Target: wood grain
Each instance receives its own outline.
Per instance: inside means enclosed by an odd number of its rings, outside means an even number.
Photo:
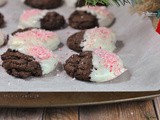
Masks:
[[[132,102],[116,104],[106,105],[97,106],[87,107],[81,107],[80,110],[80,120],[157,120],[156,115],[154,108],[153,103],[152,101],[146,101],[142,102]]]
[[[43,120],[78,120],[78,108],[47,108],[45,111],[43,118]]]
[[[155,107],[157,114],[158,119],[160,120],[160,96],[158,99],[157,97],[154,101]]]
[[[130,102],[124,103],[104,105],[90,106],[83,107],[79,107],[57,108],[45,108],[40,109],[32,108],[28,109],[22,108],[24,109],[12,108],[0,108],[0,120],[158,120],[158,118],[156,118],[156,112],[158,117],[160,114],[160,98],[156,98],[153,103],[153,100],[147,101]],[[157,110],[157,112],[154,111]]]
[[[36,108],[32,109],[33,108],[27,109],[20,109],[16,108],[18,109],[14,108],[16,109],[10,108],[11,109],[4,108],[0,108],[0,120],[42,120],[43,109],[34,109]]]

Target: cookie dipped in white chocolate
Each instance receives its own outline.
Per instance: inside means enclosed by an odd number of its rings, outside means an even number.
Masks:
[[[100,27],[105,26],[110,26],[113,22],[115,18],[114,16],[106,7],[102,6],[84,6],[82,7],[76,8],[76,10],[81,11],[86,11],[86,12],[91,14],[97,17],[98,21]]]
[[[48,74],[49,73],[53,71],[56,67],[58,63],[58,60],[57,55],[53,54],[54,53],[45,48],[41,46],[31,46],[27,45],[16,49],[11,49],[14,50],[19,51],[19,52],[24,54],[26,55],[33,56],[31,57],[35,58],[36,61],[39,62],[40,65],[42,70],[42,75]]]
[[[77,0],[65,0],[65,4],[69,7],[75,7]]]
[[[19,32],[15,34],[12,36],[10,36],[9,43],[9,47],[13,49],[15,49],[21,47],[22,47],[28,44],[29,45],[37,45],[42,46],[50,50],[54,50],[58,48],[58,46],[60,43],[59,36],[54,32],[49,31],[40,29],[30,29],[32,30],[28,30],[23,32]]]
[[[91,77],[90,81],[97,82],[102,82],[109,81],[116,78],[126,71],[128,69],[125,69],[122,61],[120,58],[120,57],[113,53],[111,53],[105,50],[99,49],[95,50],[92,54],[93,58],[92,59],[93,68],[91,73],[90,75],[90,79]]]
[[[28,10],[24,11],[20,18],[18,28],[24,29],[27,28],[32,27],[36,28],[40,28],[40,19],[41,19],[47,14],[47,10],[42,10],[34,9],[30,9],[32,10]]]
[[[96,28],[90,29],[85,31],[85,33],[83,37],[83,39],[80,45],[81,48],[82,46],[82,51],[94,51],[96,49],[100,48],[106,50],[110,52],[113,52],[115,50],[116,46],[115,47],[116,41],[116,37],[114,33],[109,29],[104,27],[98,27],[100,28]]]

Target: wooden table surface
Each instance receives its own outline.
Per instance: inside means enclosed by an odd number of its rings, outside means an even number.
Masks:
[[[0,120],[160,120],[160,98],[156,98],[152,100],[139,101],[133,102],[119,103],[115,104],[101,105],[87,106],[79,107],[51,108],[0,108]]]

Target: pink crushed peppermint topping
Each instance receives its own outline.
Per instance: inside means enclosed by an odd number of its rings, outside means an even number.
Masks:
[[[27,20],[31,17],[39,14],[43,11],[42,10],[34,9],[30,10],[27,10],[22,13],[24,14],[22,14],[20,19],[25,20]]]
[[[109,42],[107,41],[110,34],[111,34],[111,30],[107,28],[103,27],[99,27],[101,28],[96,28],[87,30],[86,33],[89,37],[90,36],[88,40],[86,41],[87,43],[88,44],[84,47],[92,48],[90,47],[94,46],[95,42],[100,39],[101,40],[103,40],[103,43],[106,44]]]
[[[29,50],[29,54],[35,57],[36,58],[41,59],[39,60],[44,60],[49,58],[54,55],[51,53],[53,52],[51,52],[47,49],[43,47],[39,46],[33,46],[35,47],[31,47]]]
[[[97,12],[95,13],[100,14],[104,16],[108,16],[110,13],[107,8],[103,6],[84,6],[84,9],[86,7],[87,9],[92,11],[93,12]]]
[[[34,38],[36,40],[44,42],[45,41],[49,40],[49,38],[54,37],[56,37],[56,33],[49,31],[38,29],[34,29],[30,30],[23,32],[16,33],[14,36],[20,38],[24,38],[22,39],[26,38],[24,39],[30,38]]]
[[[122,62],[121,60],[116,54],[108,52],[108,51],[100,49],[98,49],[94,51],[94,55],[95,54],[99,57],[105,62],[101,63],[105,66],[103,67],[109,68],[110,72],[112,72],[117,76],[119,76],[122,72],[123,67],[124,69],[123,64],[119,64]]]
[[[98,37],[103,39],[104,37],[104,39],[108,38],[111,32],[111,30],[107,28],[103,27],[98,27],[100,28],[96,28],[87,30],[88,34],[92,37],[90,38],[93,39],[96,37],[97,38]]]

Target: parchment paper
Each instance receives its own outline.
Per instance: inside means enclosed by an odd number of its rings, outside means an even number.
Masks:
[[[128,73],[115,80],[109,82],[101,83],[90,83],[78,81],[71,78],[67,75],[63,70],[61,66],[50,74],[43,77],[37,78],[32,77],[26,80],[18,79],[8,75],[2,67],[0,67],[0,91],[5,91],[9,92],[18,91],[28,92],[35,91],[39,92],[42,91],[46,91],[50,92],[57,91],[154,91],[160,89],[160,37],[152,28],[151,23],[149,19],[144,19],[136,14],[131,16],[128,9],[129,5],[123,7],[109,7],[110,11],[114,13],[116,17],[116,23],[110,28],[116,32],[118,40],[123,41],[124,45],[117,54],[121,57],[125,65],[129,70],[131,76],[130,78]],[[26,6],[18,0],[8,0],[8,4],[1,8],[0,7],[0,11],[5,15],[5,19],[7,23],[5,28],[1,30],[8,34],[16,30],[20,14],[21,14],[24,9],[31,9]],[[56,51],[63,63],[71,54],[75,53],[67,48],[66,43],[67,38],[72,34],[78,31],[68,27],[63,30],[55,31],[61,36],[61,40],[64,45],[63,47]],[[65,5],[55,10],[56,11],[65,16],[66,20],[69,16],[74,10],[73,8],[67,8]],[[0,55],[6,50],[6,46],[0,49]]]

